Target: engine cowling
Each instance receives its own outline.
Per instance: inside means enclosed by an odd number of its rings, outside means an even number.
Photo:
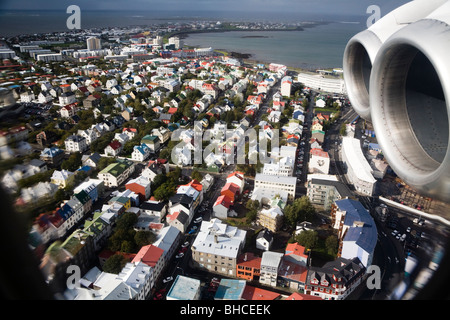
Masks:
[[[389,14],[399,24],[392,27],[389,36],[384,39],[379,38],[381,43],[378,48],[366,33],[357,35],[349,41],[344,58],[344,75],[350,100],[360,116],[372,121],[378,142],[389,164],[399,177],[422,194],[445,201],[450,201],[450,61],[447,56],[450,51],[450,1],[433,1],[425,2],[415,0],[395,10]],[[381,24],[382,19],[373,25],[373,29],[390,27],[387,19]],[[423,4],[430,4],[426,9]],[[374,33],[370,28],[366,31]]]
[[[446,2],[446,0],[414,0],[394,10],[386,15],[367,29],[357,34],[349,40],[344,52],[343,68],[345,77],[344,78],[348,96],[356,112],[364,119],[370,120],[370,103],[369,99],[370,83],[370,76],[375,59],[382,45],[389,37],[409,24],[419,20],[425,17]]]

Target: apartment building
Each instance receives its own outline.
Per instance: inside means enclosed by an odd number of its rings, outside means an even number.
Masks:
[[[255,177],[255,192],[258,188],[263,193],[263,197],[270,199],[274,198],[276,194],[283,193],[287,193],[287,200],[292,202],[295,197],[296,191],[296,186],[297,180],[295,177],[291,177],[277,176],[257,173]]]
[[[330,210],[332,205],[335,201],[349,197],[352,197],[351,191],[349,189],[345,184],[339,181],[337,177],[333,175],[317,174],[309,174],[307,177],[307,195],[310,200],[312,204],[317,205],[322,207],[326,210]]]
[[[104,182],[104,186],[109,188],[113,187],[117,187],[123,183],[134,171],[135,167],[133,162],[125,159],[118,159],[116,162],[111,164],[100,172],[98,175],[98,179],[102,180]]]
[[[236,272],[237,260],[245,243],[246,231],[225,224],[220,220],[215,218],[208,221],[203,221],[198,234],[192,245],[192,258],[195,266],[213,272],[232,277],[236,276]]]

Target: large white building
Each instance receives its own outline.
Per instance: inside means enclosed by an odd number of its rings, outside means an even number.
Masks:
[[[261,192],[264,194],[261,198],[265,198],[268,200],[272,199],[278,194],[283,193],[287,193],[287,201],[291,201],[295,198],[296,190],[296,185],[297,181],[296,177],[277,176],[258,173],[255,177],[255,181],[254,194],[257,194],[257,192]]]
[[[320,74],[315,74],[299,73],[298,77],[298,81],[306,86],[314,89],[332,93],[345,94],[346,92],[344,80],[342,78],[338,78],[326,77]]]
[[[360,140],[349,137],[343,137],[342,143],[342,147],[340,151],[342,160],[347,169],[347,177],[354,186],[357,192],[362,194],[371,196],[374,194],[376,185],[376,180],[372,174],[373,170],[367,161],[362,151]]]
[[[208,221],[203,221],[200,227],[200,230],[192,245],[192,258],[196,265],[209,271],[233,277],[236,276],[236,267],[237,259],[241,252],[245,244],[246,235],[246,231],[225,224],[220,220],[215,218]]]
[[[87,47],[88,51],[96,50],[100,50],[101,48],[101,40],[99,38],[93,37],[89,37],[86,42],[87,43]]]

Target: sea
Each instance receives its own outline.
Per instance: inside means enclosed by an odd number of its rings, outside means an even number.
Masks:
[[[249,54],[251,60],[284,64],[290,67],[311,70],[323,68],[338,68],[342,67],[343,52],[348,41],[352,36],[366,28],[365,16],[336,16],[332,14],[320,13],[281,13],[226,11],[203,11],[199,12],[171,11],[85,11],[81,11],[81,29],[89,29],[114,27],[170,25],[194,21],[249,22],[319,23],[302,31],[237,31],[217,33],[206,33],[188,34],[184,40],[184,45],[198,47],[211,47],[215,49]],[[66,22],[70,15],[62,10],[46,11],[11,10],[0,10],[0,37],[7,37],[19,35],[69,31],[66,26]]]

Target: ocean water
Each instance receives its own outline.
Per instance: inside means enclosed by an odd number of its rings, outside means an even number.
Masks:
[[[280,13],[274,14],[253,12],[211,11],[95,11],[81,10],[81,29],[136,26],[152,26],[162,24],[174,24],[201,20],[216,21],[245,21],[274,22],[333,21],[326,24],[320,25],[300,31],[268,31],[256,32],[238,31],[219,33],[190,34],[184,41],[188,46],[207,47],[251,54],[251,59],[267,62],[273,62],[306,69],[341,67],[345,45],[352,36],[365,28],[364,17],[346,16],[337,17],[329,14],[323,14]],[[5,11],[0,9],[0,37],[19,35],[69,31],[66,26],[66,22],[70,15],[65,10],[43,11],[11,10]]]
[[[211,46],[215,49],[221,49],[243,53],[252,54],[250,59],[259,61],[279,63],[292,67],[312,70],[320,68],[338,68],[342,67],[343,55],[346,44],[351,37],[365,28],[365,24],[359,23],[333,22],[328,24],[307,28],[302,31],[238,31],[218,33],[208,33],[190,34],[183,40],[186,45],[198,47],[207,47]]]

